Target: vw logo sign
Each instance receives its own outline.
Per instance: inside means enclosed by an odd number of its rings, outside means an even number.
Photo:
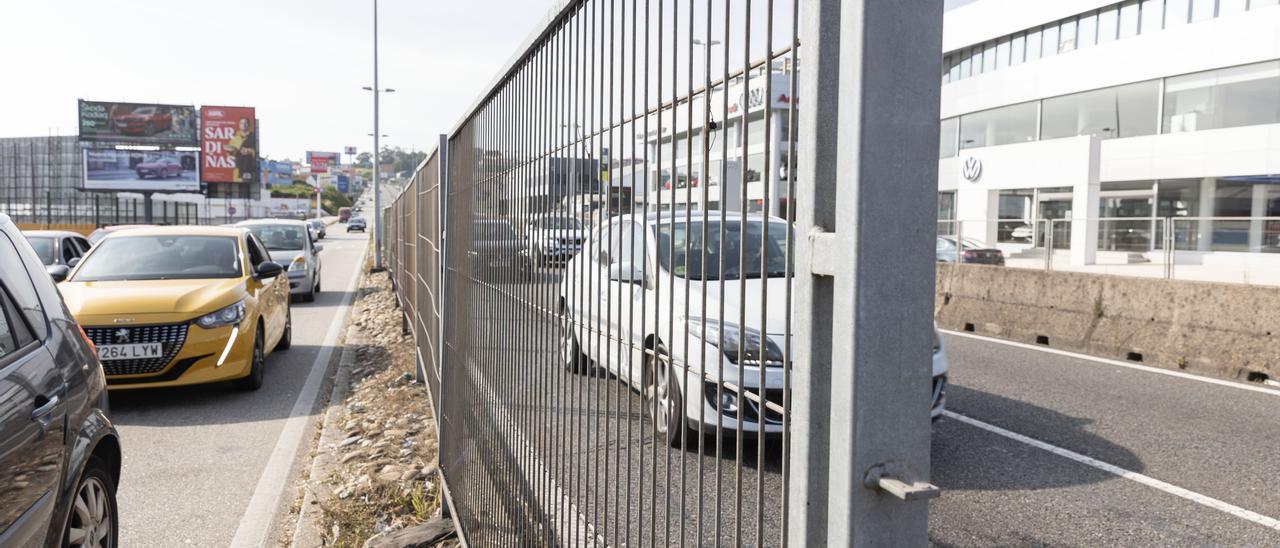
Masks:
[[[971,156],[966,158],[965,159],[962,166],[962,176],[967,180],[971,182],[975,182],[982,176],[982,164],[980,159]]]
[[[129,343],[130,337],[130,330],[121,328],[117,330],[114,334],[114,342],[117,344],[125,344]]]

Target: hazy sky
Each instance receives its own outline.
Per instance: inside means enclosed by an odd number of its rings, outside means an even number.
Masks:
[[[306,150],[340,151],[345,144],[371,150],[372,98],[362,87],[372,82],[372,0],[0,0],[0,52],[4,52],[4,78],[0,88],[0,137],[76,133],[76,99],[258,107],[263,154],[276,159],[301,159]],[[382,100],[383,144],[430,149],[440,133],[448,131],[553,5],[551,0],[380,0],[380,85],[397,89]]]

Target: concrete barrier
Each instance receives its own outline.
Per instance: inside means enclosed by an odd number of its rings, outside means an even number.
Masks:
[[[1280,289],[1273,287],[1182,281],[971,265],[938,264],[935,315],[939,327],[1076,352],[1240,380],[1280,379]]]

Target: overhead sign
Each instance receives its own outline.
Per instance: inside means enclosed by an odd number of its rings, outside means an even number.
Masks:
[[[329,158],[322,156],[317,156],[310,159],[310,172],[313,174],[327,174],[329,171]]]
[[[352,155],[356,155],[357,153],[357,147],[353,146],[346,146],[344,150],[345,154]]]
[[[83,150],[84,190],[180,192],[199,192],[201,188],[199,174],[199,165],[196,152],[117,150],[113,148],[92,148]]]
[[[234,107],[204,106],[200,110],[201,130],[201,147],[203,159],[201,171],[202,181],[213,183],[253,183],[258,181],[258,139],[254,107]]]
[[[101,102],[80,100],[78,106],[79,137],[81,141],[182,146],[197,146],[196,109],[191,106],[133,103]]]

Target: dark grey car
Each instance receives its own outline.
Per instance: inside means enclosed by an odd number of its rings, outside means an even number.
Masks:
[[[121,453],[118,435],[109,418],[105,378],[94,348],[65,307],[57,289],[32,247],[5,214],[0,216],[0,546],[45,547],[64,546],[118,546],[118,513],[115,496],[121,469]]]
[[[76,264],[88,251],[92,246],[88,239],[77,233],[68,231],[36,230],[22,232],[50,274],[57,280],[60,276],[64,278]]]

